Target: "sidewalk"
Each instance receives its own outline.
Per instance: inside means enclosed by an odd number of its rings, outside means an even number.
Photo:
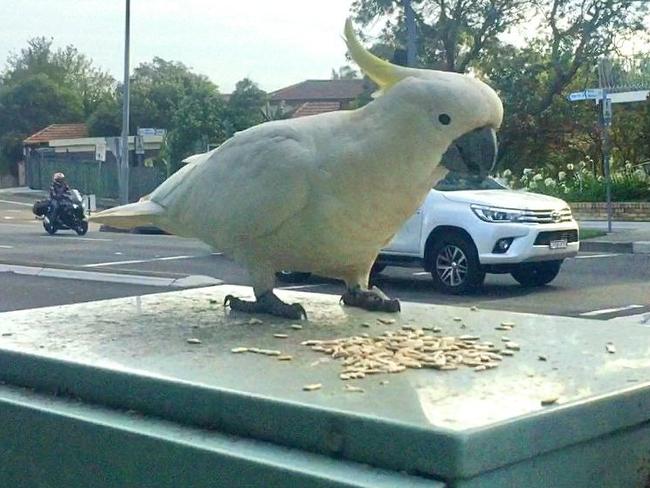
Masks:
[[[0,189],[0,198],[3,196],[8,196],[21,198],[35,201],[35,200],[48,198],[49,193],[48,190],[42,190],[32,189],[28,187],[14,187],[12,188],[4,188]],[[96,203],[98,211],[115,206],[118,204],[117,200],[106,198],[98,198]]]
[[[581,241],[580,250],[590,252],[640,253],[650,254],[650,222],[642,222],[612,221],[612,232],[607,235]],[[579,221],[581,228],[596,229],[607,232],[607,221]]]

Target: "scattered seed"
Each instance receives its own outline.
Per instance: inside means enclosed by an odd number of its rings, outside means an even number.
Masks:
[[[280,361],[289,361],[293,359],[294,358],[290,355],[281,355],[276,358]]]
[[[478,309],[478,307],[476,306],[471,306],[470,309],[472,311],[477,311]]]
[[[276,338],[280,338],[282,339],[290,337],[287,335],[289,334],[277,333],[276,333],[272,335],[274,336],[272,337]]]
[[[509,327],[511,328],[515,327],[515,322],[505,321],[501,323],[501,326],[505,327]]]
[[[303,329],[303,326],[298,324],[292,324],[291,327],[292,329],[299,330]]]
[[[479,336],[471,335],[461,335],[458,339],[462,340],[463,341],[477,341],[481,338]]]
[[[4,337],[8,337],[13,335],[13,333],[2,333],[3,338]]]
[[[546,406],[554,404],[559,400],[559,397],[557,396],[551,396],[544,398],[541,400],[541,404],[542,406]]]
[[[516,351],[520,350],[520,346],[516,343],[511,341],[505,343],[505,347],[508,349]]]
[[[506,326],[499,326],[495,327],[495,330],[502,331],[511,331],[512,329],[512,327]]]
[[[488,369],[487,366],[483,365],[479,365],[479,366],[474,367],[474,371],[478,372],[487,370]]]
[[[259,353],[262,354],[269,356],[279,356],[283,353],[280,352],[282,351],[265,349],[261,349],[260,348]]]
[[[539,361],[547,361],[547,357],[542,355],[539,355],[538,358]]]
[[[248,352],[249,350],[249,348],[245,347],[238,347],[231,349],[232,354],[233,353],[241,353]]]
[[[389,318],[377,318],[377,321],[383,324],[388,325],[393,324],[397,321],[395,319]]]
[[[514,356],[514,351],[505,349],[507,350],[501,350],[500,354],[506,356]]]
[[[459,322],[463,320],[461,319],[463,318],[459,317],[455,316],[457,317],[453,317],[453,321]]]
[[[378,383],[382,386],[384,386],[390,383],[389,382],[388,380],[383,380]]]
[[[616,348],[613,343],[609,342],[611,343],[607,343],[606,347],[606,351],[611,354],[617,353],[616,352]]]
[[[306,391],[312,391],[317,390],[322,388],[322,384],[318,383],[314,384],[308,384],[303,386],[303,390]]]
[[[255,318],[251,318],[248,322],[249,325],[256,325],[263,324],[263,321],[259,319]]]
[[[201,344],[201,341],[199,339],[195,338],[187,338],[186,341],[187,343],[192,344]]]
[[[219,302],[215,299],[209,299],[209,303],[212,304],[216,304]]]
[[[435,333],[439,333],[443,330],[439,327],[433,327],[432,331]]]
[[[364,393],[365,391],[364,389],[359,387],[348,384],[347,383],[344,387],[344,391],[349,392],[353,392]]]
[[[361,326],[367,328],[371,327],[371,324],[367,322],[363,322],[362,324],[361,322]]]

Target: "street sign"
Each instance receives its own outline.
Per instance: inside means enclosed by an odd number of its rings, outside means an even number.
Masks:
[[[164,129],[152,128],[138,128],[137,131],[137,135],[143,136],[145,135],[149,135],[164,136],[166,132],[166,130]]]
[[[602,99],[603,95],[603,90],[599,88],[594,88],[590,89],[586,89],[584,93],[585,93],[586,100],[587,99]]]
[[[568,95],[567,99],[570,101],[577,101],[586,100],[587,98],[585,90],[580,92],[574,92]]]
[[[608,127],[611,125],[612,115],[612,102],[610,98],[608,98],[604,100],[603,111],[603,119],[606,126]]]
[[[142,135],[139,135],[135,136],[135,153],[138,154],[145,154],[144,144],[143,137]]]
[[[106,161],[106,142],[99,142],[96,144],[95,159],[97,161],[102,161],[102,162]]]

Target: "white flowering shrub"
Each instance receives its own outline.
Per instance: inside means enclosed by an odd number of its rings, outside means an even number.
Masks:
[[[588,158],[577,163],[568,163],[562,167],[553,169],[547,168],[534,169],[526,167],[519,178],[508,169],[497,175],[512,188],[518,188],[559,197],[569,201],[605,201],[606,189],[604,176],[593,174],[594,162]],[[641,168],[634,169],[634,165],[626,160],[624,163],[612,164],[611,179],[612,197],[613,201],[650,201],[650,176]]]

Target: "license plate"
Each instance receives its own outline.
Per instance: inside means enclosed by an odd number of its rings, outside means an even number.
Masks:
[[[567,240],[552,240],[554,241],[550,241],[549,246],[550,249],[563,249],[567,248],[568,242]]]

